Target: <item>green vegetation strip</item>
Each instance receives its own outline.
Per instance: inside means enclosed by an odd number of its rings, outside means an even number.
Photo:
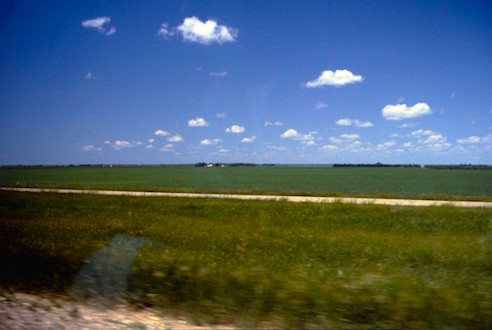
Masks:
[[[356,197],[422,199],[459,200],[492,201],[492,170],[482,169],[465,170],[461,169],[378,168],[291,167],[275,166],[208,168],[188,166],[137,166],[131,167],[35,167],[0,168],[0,186],[54,188],[148,191],[254,194],[327,196],[336,197]]]
[[[195,321],[234,323],[246,327],[257,326],[343,328],[491,328],[492,321],[492,210],[444,207],[412,208],[387,206],[336,204],[313,204],[255,201],[47,194],[0,192],[0,282],[3,289],[64,294],[71,292],[78,273],[89,258],[119,237],[137,237],[144,240],[131,265],[125,297],[133,305],[154,307],[185,314]]]

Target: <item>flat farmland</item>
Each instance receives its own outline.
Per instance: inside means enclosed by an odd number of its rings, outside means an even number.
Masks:
[[[492,323],[492,243],[491,228],[492,210],[445,207],[405,207],[338,204],[298,204],[279,202],[141,197],[46,194],[0,192],[0,292],[24,292],[77,299],[80,289],[83,297],[100,295],[104,298],[117,294],[131,306],[161,310],[168,314],[184,315],[194,323],[231,324],[246,328],[402,328],[489,328]]]
[[[244,193],[302,195],[405,198],[481,200],[492,201],[492,170],[482,169],[475,170],[453,169],[385,168],[355,168],[274,166],[207,168],[188,166],[137,166],[128,167],[38,167],[0,168],[0,186],[92,189],[191,192]]]

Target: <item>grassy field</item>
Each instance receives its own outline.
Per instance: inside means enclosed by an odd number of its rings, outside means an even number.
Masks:
[[[377,206],[298,204],[275,202],[168,198],[150,198],[16,193],[1,192],[0,197],[0,283],[3,290],[19,290],[69,295],[80,270],[95,253],[119,237],[131,242],[138,238],[139,249],[131,263],[124,298],[134,306],[150,306],[187,315],[195,322],[225,322],[247,327],[266,325],[283,327],[428,328],[492,328],[492,209],[461,209],[449,207],[413,208]]]
[[[406,168],[341,168],[319,167],[237,167],[215,168],[197,168],[190,166],[166,166],[164,167],[115,167],[111,168],[85,167],[35,168],[0,168],[0,186],[56,187],[86,189],[142,190],[157,191],[263,193],[317,195],[410,198],[481,200],[492,201],[492,170],[458,170]]]

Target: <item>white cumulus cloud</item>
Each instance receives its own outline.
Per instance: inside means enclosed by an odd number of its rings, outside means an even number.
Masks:
[[[205,127],[209,125],[204,118],[199,117],[195,119],[190,119],[188,122],[188,126],[191,127]]]
[[[112,146],[114,149],[119,150],[127,148],[133,148],[134,146],[133,144],[125,140],[118,140],[114,142]]]
[[[239,31],[234,28],[223,25],[219,25],[216,21],[212,20],[202,21],[196,17],[186,17],[182,24],[177,27],[177,30],[181,35],[184,41],[189,42],[194,42],[206,45],[214,43],[222,44],[228,42],[235,42]]]
[[[338,147],[334,145],[326,145],[322,147],[323,150],[327,150],[330,151],[338,149]]]
[[[280,135],[281,138],[295,138],[299,136],[299,133],[294,129],[289,129]]]
[[[414,131],[410,134],[412,137],[416,137],[429,136],[437,133],[431,130],[426,130],[420,129],[415,131]]]
[[[160,130],[157,130],[153,133],[157,136],[167,136],[170,134],[166,131],[165,131],[158,129]]]
[[[391,140],[389,141],[387,141],[383,143],[377,145],[377,150],[386,150],[388,148],[395,146],[395,141]]]
[[[98,17],[91,19],[86,20],[81,23],[82,27],[96,29],[98,32],[103,33],[107,35],[111,35],[115,33],[117,29],[113,26],[109,27],[110,21],[111,23],[111,19],[108,15],[103,17]]]
[[[157,34],[158,36],[164,39],[169,39],[170,37],[174,36],[175,33],[171,30],[168,27],[168,23],[162,23],[162,24]]]
[[[389,105],[385,106],[382,110],[382,115],[385,119],[390,120],[400,120],[410,118],[414,118],[422,116],[431,114],[432,112],[428,104],[424,103],[418,103],[413,106],[409,107],[405,104]]]
[[[233,133],[237,134],[242,133],[245,131],[245,128],[237,125],[233,125],[229,128],[226,128],[225,132],[226,131],[228,133]]]
[[[446,142],[447,138],[443,136],[440,134],[432,134],[434,135],[429,135],[425,141],[422,142],[425,144],[433,144],[438,143],[440,144]]]
[[[183,138],[178,134],[174,134],[176,135],[170,136],[166,139],[170,142],[182,142],[183,140]]]
[[[217,112],[216,117],[221,119],[226,118],[226,113],[224,112],[222,113],[218,113]]]
[[[476,136],[471,136],[465,139],[458,139],[456,142],[459,144],[475,144],[480,143],[481,140],[480,137]]]
[[[159,149],[159,151],[166,152],[174,151],[173,150],[173,146],[174,148],[173,144],[166,144],[165,146]]]
[[[341,137],[339,138],[351,140],[360,138],[358,134],[343,134],[339,136]]]
[[[320,76],[316,79],[308,82],[305,85],[306,88],[314,88],[321,87],[326,85],[335,86],[337,87],[358,82],[362,82],[363,78],[361,75],[355,75],[349,70],[344,69],[342,70],[338,70],[334,71],[328,70],[323,71]]]
[[[200,142],[201,145],[216,145],[221,142],[221,139],[215,138],[217,139],[205,139]]]
[[[264,126],[281,126],[284,124],[280,121],[270,122],[271,121],[266,121],[264,124]]]
[[[309,132],[308,134],[304,134],[300,133],[294,129],[293,130],[292,128],[287,130],[279,136],[282,138],[287,138],[298,141],[301,141],[302,144],[310,146],[315,144],[314,140],[315,140],[314,134],[315,135],[318,133],[315,131]]]
[[[314,106],[316,110],[319,110],[327,107],[328,105],[325,103],[319,102],[314,105]]]
[[[256,136],[251,136],[253,137],[246,137],[241,140],[241,143],[251,143],[255,141],[256,140]]]
[[[83,152],[84,151],[87,152],[91,152],[102,151],[102,148],[100,147],[96,147],[92,145],[86,145],[81,148]]]
[[[336,123],[336,125],[343,126],[349,126],[353,125],[357,127],[364,128],[372,127],[373,125],[371,122],[367,121],[361,121],[357,119],[354,119],[345,118],[338,120]]]

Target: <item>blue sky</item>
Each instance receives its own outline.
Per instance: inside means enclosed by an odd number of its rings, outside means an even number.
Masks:
[[[28,1],[9,1],[0,3],[0,164],[158,163],[231,162],[288,163],[382,162],[387,163],[492,163],[492,6],[490,1],[243,1]]]

